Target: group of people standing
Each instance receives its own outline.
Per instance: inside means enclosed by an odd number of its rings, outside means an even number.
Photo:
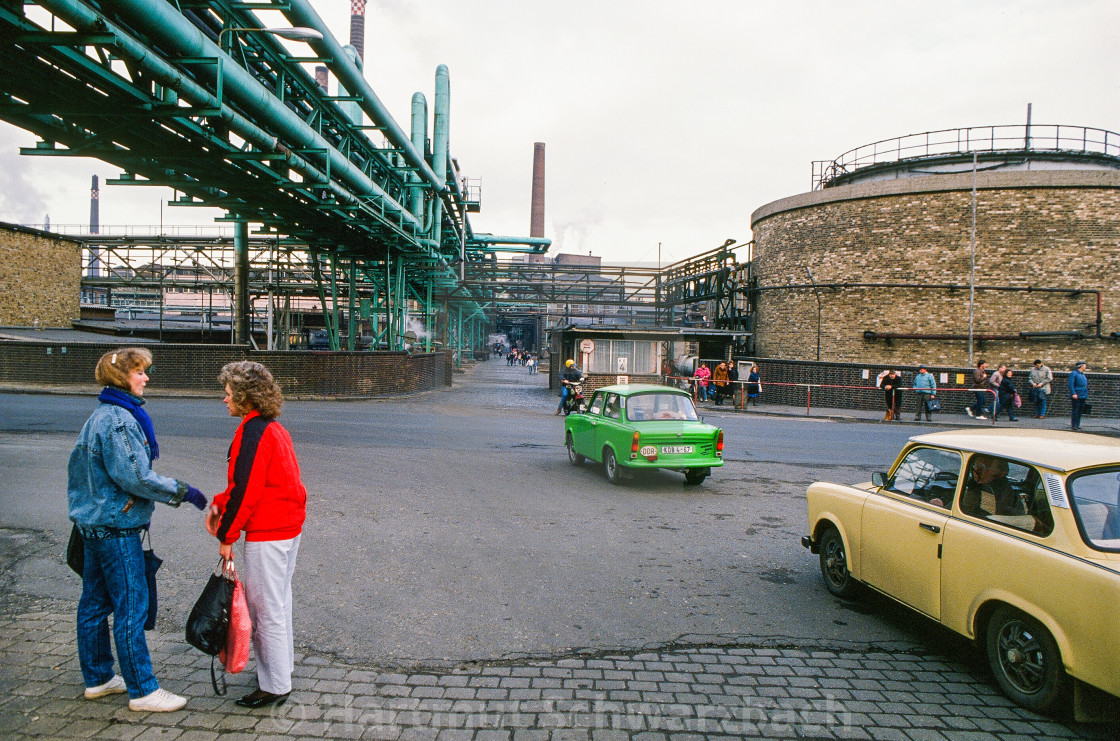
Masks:
[[[1001,364],[989,374],[987,361],[980,359],[973,374],[973,388],[975,392],[975,403],[965,408],[966,413],[972,418],[998,420],[1000,414],[1006,414],[1009,421],[1018,422],[1016,414],[1023,402],[1014,380],[1015,372],[1005,364]],[[917,395],[915,421],[919,421],[924,414],[926,420],[931,421],[932,412],[940,410],[940,402],[936,401],[937,387],[933,376],[925,365],[921,365],[910,386],[906,386],[898,370],[885,371],[878,377],[878,384],[884,393],[887,421],[900,419],[902,412],[902,391],[908,387]],[[1054,373],[1041,359],[1036,359],[1028,376],[1029,387],[1028,398],[1034,404],[1035,418],[1046,419],[1053,388]],[[1087,362],[1077,361],[1070,372],[1068,383],[1071,405],[1071,429],[1080,431],[1082,414],[1088,401],[1089,389],[1085,373]]]
[[[698,401],[712,400],[717,405],[721,405],[726,397],[731,396],[736,407],[738,407],[738,387],[740,375],[734,360],[718,362],[712,369],[707,362],[699,362],[694,373],[692,382]],[[757,406],[762,388],[757,365],[752,365],[745,384],[745,404]]]
[[[204,528],[217,539],[220,559],[233,561],[233,546],[244,535],[243,557],[237,572],[244,589],[252,625],[252,646],[257,658],[258,689],[236,701],[239,706],[256,708],[285,702],[290,691],[294,660],[291,586],[305,515],[306,495],[291,438],[276,420],[283,403],[282,393],[266,366],[247,360],[224,365],[218,378],[229,414],[241,419],[230,447],[227,469],[227,487],[210,501],[197,487],[156,473],[151,467],[160,454],[152,419],[142,407],[153,355],[145,348],[125,348],[103,354],[95,369],[95,380],[104,387],[98,398],[100,403],[82,428],[68,464],[68,510],[83,548],[82,590],[77,609],[77,649],[87,700],[128,692],[130,711],[169,712],[182,708],[188,700],[160,688],[153,670],[144,631],[150,605],[141,536],[149,528],[156,501],[178,508],[184,501],[205,512]],[[110,637],[109,614],[120,673],[115,673]]]

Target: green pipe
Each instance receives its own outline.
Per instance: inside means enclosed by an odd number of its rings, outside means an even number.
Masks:
[[[425,352],[430,353],[432,350],[432,337],[433,333],[432,318],[432,292],[433,286],[430,278],[426,283],[425,317]]]
[[[281,6],[281,11],[293,26],[313,28],[323,34],[323,40],[308,40],[309,45],[316,51],[346,90],[359,97],[361,107],[389,141],[402,153],[409,165],[416,169],[427,182],[439,192],[445,191],[445,171],[431,168],[416,149],[354,65],[350,63],[340,45],[308,0],[286,0],[287,10]]]
[[[356,343],[356,335],[357,323],[355,319],[357,296],[357,270],[354,259],[350,259],[349,265],[348,327],[347,344],[347,351],[354,351]]]
[[[329,257],[331,270],[330,280],[331,280],[332,317],[331,322],[332,326],[332,330],[329,336],[330,348],[333,352],[340,350],[339,328],[340,330],[338,298],[337,273],[337,253],[331,253]]]
[[[324,319],[325,327],[329,338],[334,336],[330,313],[328,309],[318,251],[316,248],[310,247],[310,252],[313,268],[313,275],[316,282],[317,291]]]
[[[411,123],[412,145],[419,153],[427,154],[427,102],[423,93],[417,92],[412,96]],[[418,219],[423,219],[425,207],[423,193],[419,176],[412,172],[410,179],[414,184],[410,189],[410,203],[413,215]]]
[[[234,225],[234,250],[235,254],[234,285],[234,310],[236,315],[234,325],[234,344],[249,344],[250,321],[248,280],[249,266],[249,250],[248,223],[244,221],[237,221]]]
[[[448,67],[441,64],[436,69],[433,126],[432,163],[433,168],[442,181],[446,178],[448,161],[450,91]],[[436,199],[431,235],[438,249],[441,245],[443,199]]]
[[[204,64],[193,66],[198,73],[221,83],[238,105],[267,123],[270,129],[275,129],[289,147],[321,151],[331,172],[349,185],[359,197],[377,197],[397,215],[414,226],[420,225],[414,216],[309,126],[301,117],[278,101],[272,93],[232,59],[173,7],[162,0],[112,0],[112,9],[123,16],[130,25],[175,55],[193,59],[213,57],[218,60],[221,69]],[[76,0],[44,0],[43,6],[50,10],[76,4]]]

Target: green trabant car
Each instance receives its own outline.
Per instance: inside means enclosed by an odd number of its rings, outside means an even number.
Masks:
[[[602,463],[609,483],[618,484],[626,470],[645,469],[669,469],[683,472],[688,483],[699,484],[709,475],[711,467],[723,466],[723,430],[700,421],[691,397],[686,391],[664,386],[637,384],[608,386],[597,390],[585,412],[572,414],[565,419],[565,441],[570,463],[578,467],[588,458]]]

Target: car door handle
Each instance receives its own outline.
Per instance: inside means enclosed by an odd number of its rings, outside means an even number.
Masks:
[[[920,523],[919,526],[921,528],[929,531],[933,533],[940,533],[941,529],[939,526],[924,523]]]

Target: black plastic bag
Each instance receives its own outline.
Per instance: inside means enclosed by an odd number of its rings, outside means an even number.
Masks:
[[[82,576],[84,569],[84,540],[75,523],[71,531],[67,547],[66,556],[66,563],[77,575]]]
[[[187,642],[207,655],[216,656],[221,649],[225,647],[228,633],[235,581],[230,573],[232,564],[223,560],[211,575],[207,584],[194,606],[187,621],[185,634]]]

